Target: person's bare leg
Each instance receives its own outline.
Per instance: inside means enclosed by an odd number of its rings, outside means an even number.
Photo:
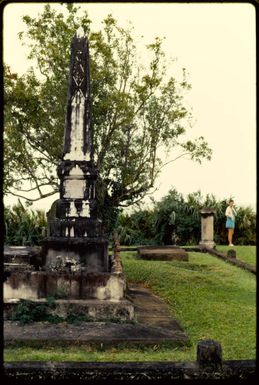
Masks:
[[[228,232],[228,237],[229,245],[233,244],[232,243],[233,236],[234,230],[235,229],[230,229],[229,227]]]

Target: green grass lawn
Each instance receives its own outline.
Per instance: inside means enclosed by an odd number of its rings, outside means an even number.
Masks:
[[[238,259],[253,266],[256,266],[256,246],[235,246],[230,248],[233,249],[235,250],[237,255],[237,259]],[[219,245],[219,247],[217,244],[216,249],[219,251],[225,253],[223,254],[227,254],[227,251],[230,249],[228,246]]]
[[[256,323],[256,312],[255,308],[256,298],[256,280],[254,275],[244,270],[229,264],[209,254],[189,252],[189,262],[172,261],[168,262],[138,260],[135,252],[123,252],[121,254],[126,275],[129,282],[143,283],[155,293],[165,300],[172,314],[184,328],[191,340],[191,346],[175,349],[164,347],[122,349],[108,348],[102,352],[90,347],[52,348],[46,348],[38,349],[25,347],[5,349],[5,361],[43,360],[62,361],[162,361],[166,360],[175,361],[196,361],[197,342],[202,339],[214,339],[221,343],[223,351],[223,359],[255,359]]]

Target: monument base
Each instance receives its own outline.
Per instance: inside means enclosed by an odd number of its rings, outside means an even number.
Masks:
[[[202,248],[214,248],[216,245],[217,244],[213,241],[200,241],[199,243],[199,247]]]
[[[123,322],[132,320],[134,316],[134,307],[131,301],[126,298],[126,281],[119,258],[115,258],[114,255],[108,258],[109,272],[99,272],[71,271],[71,266],[66,266],[64,271],[43,270],[37,271],[32,269],[32,265],[26,269],[24,263],[16,264],[15,269],[10,262],[8,257],[8,261],[5,265],[4,300],[5,306],[14,308],[22,299],[31,301],[35,306],[41,301],[45,301],[49,298],[54,298],[57,303],[56,310],[58,312],[70,314],[79,312],[94,321],[114,320]]]

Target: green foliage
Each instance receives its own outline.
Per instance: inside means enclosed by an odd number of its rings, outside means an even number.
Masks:
[[[5,244],[14,245],[39,245],[44,236],[47,225],[45,213],[43,210],[37,210],[33,211],[26,208],[19,200],[18,204],[14,205],[12,208],[8,207],[4,207],[5,238]]]
[[[11,320],[13,321],[17,321],[22,324],[26,324],[34,322],[47,322],[56,324],[62,322],[66,322],[77,325],[81,324],[83,322],[88,322],[92,321],[92,318],[82,313],[73,313],[69,314],[66,318],[60,316],[56,314],[51,313],[51,310],[55,310],[56,306],[55,297],[47,297],[47,303],[36,303],[30,300],[20,299],[20,303],[17,305],[15,313],[12,315]]]
[[[36,322],[47,322],[56,324],[62,322],[66,322],[70,324],[79,325],[86,322],[93,322],[94,318],[84,313],[77,312],[69,313],[66,318],[60,316],[50,311],[56,309],[56,296],[52,297],[47,297],[47,303],[37,303],[33,301],[25,299],[20,299],[20,301],[16,308],[15,313],[9,318],[13,321],[17,321],[21,324],[26,324]],[[111,318],[106,320],[107,323],[123,323],[127,321],[121,321],[121,320],[117,318]],[[131,322],[134,323],[134,321]]]
[[[200,191],[188,194],[186,199],[174,189],[171,189],[167,195],[158,202],[154,202],[154,208],[149,210],[139,210],[130,215],[120,213],[117,228],[121,238],[121,244],[129,245],[138,244],[162,244],[166,245],[174,243],[181,245],[197,245],[201,238],[201,217],[200,210],[204,207],[209,207],[215,209],[214,224],[214,239],[217,244],[225,244],[227,241],[227,231],[225,227],[226,220],[225,213],[228,199],[218,201],[213,194],[207,194],[204,198]],[[234,235],[234,243],[241,245],[256,245],[256,216],[252,209],[248,207],[237,207],[236,228]]]
[[[67,322],[71,324],[79,325],[80,324],[83,322],[90,322],[94,320],[92,318],[88,316],[83,313],[72,313],[67,316],[66,321]]]
[[[51,323],[55,323],[62,322],[63,318],[55,314],[50,314],[50,310],[55,308],[55,302],[53,298],[49,297],[45,303],[38,304],[30,300],[20,299],[20,303],[17,305],[16,310],[11,319],[13,321],[17,321],[21,323],[21,324],[25,324],[35,322],[41,322],[46,321]]]
[[[200,230],[199,226],[197,212],[197,200],[194,195],[188,197],[189,203],[185,202],[183,196],[175,190],[170,190],[167,196],[164,197],[161,201],[156,204],[154,211],[156,240],[160,244],[172,244],[172,235],[174,231],[177,235],[177,244],[197,243],[195,241]]]
[[[138,245],[153,244],[155,241],[155,239],[152,239],[153,219],[154,220],[152,212],[147,210],[142,210],[138,211],[134,211],[131,215],[120,213],[117,224],[116,230],[120,237],[120,243],[123,245]]]
[[[237,225],[235,231],[235,238],[238,240],[238,244],[243,245],[249,244],[251,245],[255,245],[256,243],[256,216],[251,207],[240,207],[237,211]]]
[[[116,221],[119,206],[129,206],[144,196],[153,187],[162,165],[157,149],[163,147],[167,151],[177,146],[185,155],[198,162],[211,158],[211,152],[203,136],[193,141],[181,139],[186,131],[191,116],[183,104],[183,93],[190,88],[183,69],[183,78],[178,81],[174,77],[167,78],[168,71],[160,37],[146,47],[149,61],[145,67],[135,59],[138,57],[131,30],[120,27],[115,19],[109,14],[104,20],[101,31],[93,31],[88,14],[73,4],[64,4],[64,12],[58,14],[48,3],[41,14],[35,18],[24,16],[23,20],[27,28],[26,32],[20,32],[20,38],[29,48],[29,58],[37,63],[24,75],[13,74],[11,68],[5,67],[5,82],[4,97],[5,101],[4,162],[4,192],[24,197],[30,201],[39,199],[57,192],[58,186],[55,169],[62,156],[62,145],[66,103],[70,42],[79,26],[83,28],[90,41],[90,57],[94,146],[97,166],[100,173],[97,190],[101,217],[105,214],[103,218],[109,232]],[[30,183],[31,187],[25,191],[23,185],[25,181]],[[37,194],[36,198],[31,196],[32,192]]]

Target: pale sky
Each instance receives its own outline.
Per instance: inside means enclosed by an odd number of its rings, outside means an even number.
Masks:
[[[188,3],[82,3],[81,7],[87,9],[92,23],[92,30],[98,30],[104,17],[110,12],[121,26],[127,26],[130,20],[134,26],[136,41],[140,44],[152,42],[156,36],[165,37],[164,49],[168,58],[177,58],[174,69],[175,73],[182,67],[186,68],[189,82],[192,86],[185,99],[193,114],[193,125],[187,133],[186,139],[204,136],[213,151],[212,161],[202,161],[202,165],[189,160],[181,159],[166,166],[157,183],[158,191],[153,195],[157,200],[166,194],[172,186],[185,195],[200,190],[202,194],[212,193],[219,199],[234,197],[237,206],[256,206],[256,48],[255,9],[250,3],[212,3],[208,4]],[[13,3],[6,6],[4,12],[4,60],[15,72],[24,73],[30,64],[26,58],[26,51],[16,35],[26,27],[21,19],[24,14],[35,16],[42,11],[45,3]],[[48,210],[51,204],[59,195],[35,203],[33,207]],[[6,204],[12,204],[14,199],[6,199]]]

